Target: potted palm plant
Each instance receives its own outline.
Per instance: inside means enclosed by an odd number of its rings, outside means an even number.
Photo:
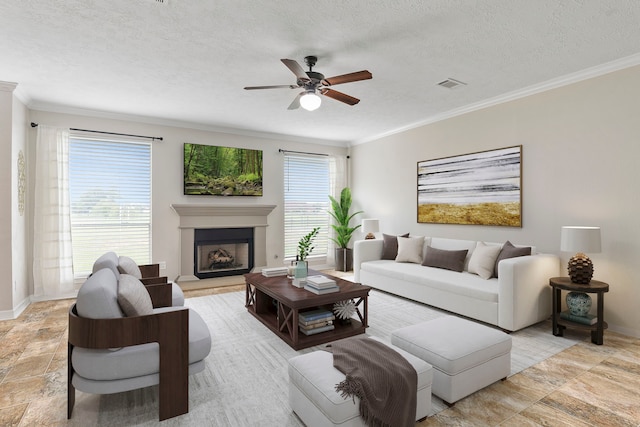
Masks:
[[[330,238],[337,246],[335,251],[336,267],[336,271],[348,271],[352,270],[353,258],[352,250],[348,246],[353,233],[360,225],[353,227],[350,226],[350,222],[354,217],[363,212],[359,211],[351,214],[349,212],[352,202],[351,193],[350,188],[346,187],[341,190],[339,201],[330,195],[329,196],[333,210],[328,212],[333,218],[335,223],[331,225],[335,232],[335,238]]]

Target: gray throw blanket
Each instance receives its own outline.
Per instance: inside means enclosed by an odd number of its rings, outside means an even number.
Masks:
[[[397,352],[383,343],[365,337],[349,339],[331,344],[328,349],[333,353],[334,367],[346,375],[346,379],[340,383],[336,385],[336,391],[341,392],[342,397],[358,397],[360,401],[359,412],[365,423],[372,427],[394,427],[415,426],[415,422],[417,398],[417,373],[410,363]]]

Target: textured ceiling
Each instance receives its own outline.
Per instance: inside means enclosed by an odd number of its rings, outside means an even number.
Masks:
[[[254,0],[168,0],[58,1],[13,0],[0,3],[0,80],[19,83],[17,92],[31,108],[47,110],[92,110],[117,115],[133,115],[213,129],[233,129],[321,139],[345,143],[368,140],[486,100],[624,58],[636,58],[640,52],[640,0],[395,0],[391,1],[277,0],[258,2]],[[311,54],[320,58],[314,70],[330,76],[368,69],[374,79],[334,87],[362,101],[351,107],[326,97],[316,112],[286,109],[300,90],[282,89],[245,92],[243,86],[295,84],[295,77],[280,61],[281,57],[295,59],[304,67],[303,57]],[[448,77],[468,83],[451,91],[436,85]]]

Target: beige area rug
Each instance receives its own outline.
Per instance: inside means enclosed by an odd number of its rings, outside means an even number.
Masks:
[[[205,371],[190,377],[190,413],[164,422],[162,426],[259,426],[263,427],[304,426],[291,410],[288,403],[288,385],[287,360],[296,355],[322,348],[321,346],[296,352],[247,312],[244,306],[244,291],[186,299],[185,305],[197,311],[209,325],[213,341],[211,353],[207,358]],[[110,395],[91,395],[79,392],[71,425],[86,426],[158,425],[157,386],[144,389]],[[391,331],[401,327],[445,315],[445,313],[422,304],[373,290],[369,299],[369,327],[366,334],[389,340]],[[576,340],[553,336],[548,321],[512,334],[512,375],[576,344]],[[444,403],[432,395],[432,415],[444,409]]]

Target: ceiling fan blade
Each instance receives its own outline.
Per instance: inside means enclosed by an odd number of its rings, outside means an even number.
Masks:
[[[301,80],[310,81],[310,80],[303,68],[301,67],[297,61],[290,59],[281,59],[282,62],[296,75],[297,79]]]
[[[293,89],[298,88],[298,86],[296,85],[272,85],[270,86],[258,86],[244,87],[245,90],[268,89],[286,88]]]
[[[356,98],[335,90],[324,88],[320,90],[321,95],[327,96],[341,102],[345,103],[349,105],[354,105],[360,102],[360,100]]]
[[[301,92],[301,93],[297,95],[290,105],[289,104],[288,110],[292,110],[297,109],[300,107],[300,99],[305,92]]]
[[[327,78],[321,81],[324,85],[329,86],[351,82],[363,80],[372,79],[372,74],[366,70],[356,72]]]

